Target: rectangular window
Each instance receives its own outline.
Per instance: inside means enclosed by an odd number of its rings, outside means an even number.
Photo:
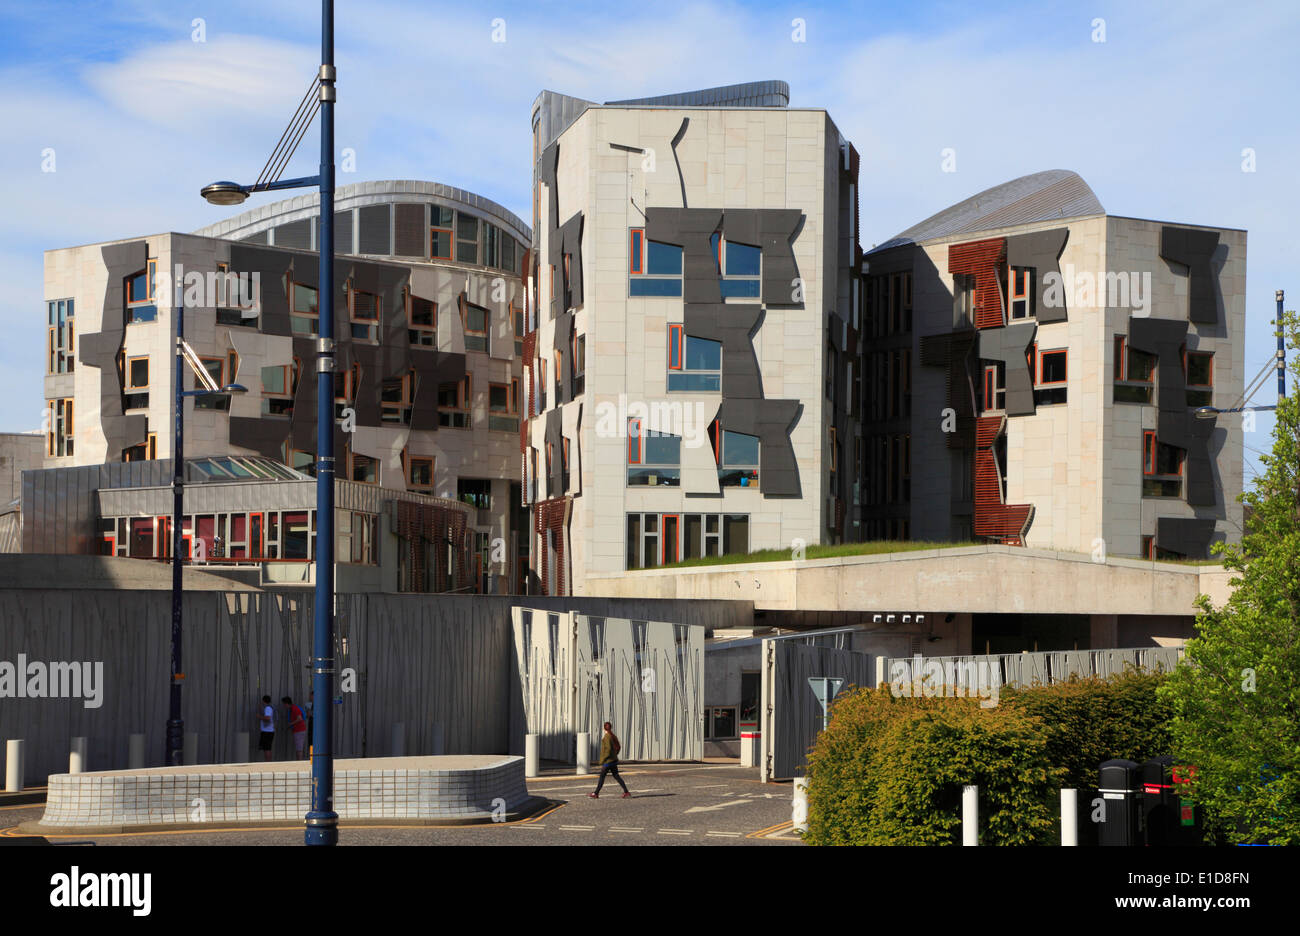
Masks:
[[[360,483],[373,484],[379,484],[379,469],[378,462],[375,458],[355,452],[350,452],[350,469],[349,476],[352,481]]]
[[[1005,363],[998,362],[984,365],[983,396],[983,410],[987,412],[1001,411],[1005,409]]]
[[[452,255],[454,213],[451,209],[438,206],[431,206],[431,259],[452,260]]]
[[[287,511],[282,514],[283,520],[281,533],[282,541],[282,558],[288,560],[307,560],[311,558],[312,524],[307,511],[291,512]]]
[[[1114,402],[1139,403],[1151,403],[1153,399],[1154,381],[1157,359],[1156,355],[1136,350],[1129,346],[1125,336],[1116,335],[1114,339]]]
[[[1033,284],[1034,272],[1031,268],[1011,267],[1008,271],[1008,294],[1012,320],[1030,318],[1035,316],[1034,300],[1034,288]]]
[[[976,279],[974,275],[966,274],[955,274],[954,279],[954,305],[953,324],[956,329],[970,328],[973,322],[973,309],[976,284]]]
[[[478,249],[478,231],[479,223],[478,218],[458,211],[456,227],[456,260],[463,263],[478,264],[479,260]]]
[[[642,464],[641,427],[641,420],[634,418],[628,420],[628,449],[627,460],[629,466]]]
[[[1180,497],[1182,493],[1182,469],[1185,453],[1183,449],[1159,442],[1154,431],[1143,432],[1143,484],[1142,497]]]
[[[409,480],[409,486],[414,489],[428,490],[434,486],[434,467],[435,461],[434,457],[416,456],[411,456],[408,462]]]
[[[434,301],[411,295],[408,289],[407,293],[408,339],[411,346],[437,348],[437,305]]]
[[[736,486],[758,488],[759,452],[759,437],[723,429],[721,433],[721,452],[717,450],[715,442],[715,454],[718,458],[719,467],[718,471],[719,485],[723,487]]]
[[[258,298],[255,294],[254,277],[250,275],[239,276],[231,272],[229,262],[217,262],[216,267],[216,297],[215,320],[218,325],[258,328],[259,324]]]
[[[129,324],[155,321],[157,317],[155,286],[157,259],[148,259],[146,268],[126,278],[125,282],[126,322]]]
[[[1185,353],[1186,393],[1186,402],[1189,407],[1213,406],[1213,353],[1189,351]]]
[[[672,391],[695,392],[715,392],[720,390],[722,346],[721,342],[696,337],[684,334],[684,325],[669,325],[669,359],[670,371],[667,378],[667,390]],[[674,367],[674,360],[680,366]]]
[[[290,324],[292,333],[303,335],[317,335],[319,310],[318,301],[318,290],[310,285],[294,282],[290,282],[291,302],[290,307],[291,315]]]
[[[1039,357],[1037,379],[1034,391],[1034,400],[1036,405],[1062,404],[1067,402],[1067,350],[1052,350],[1040,352]]]
[[[680,486],[680,459],[681,437],[642,430],[639,419],[629,420],[629,434],[635,424],[641,436],[634,441],[629,435],[629,464],[626,483],[630,486]],[[634,448],[638,460],[632,461]]]
[[[377,341],[381,309],[381,300],[376,294],[349,288],[348,292],[351,332],[353,340]]]
[[[262,412],[263,416],[290,416],[293,411],[293,401],[298,378],[298,366],[294,365],[278,365],[261,368],[261,380],[263,389]]]
[[[74,429],[73,418],[74,400],[69,398],[48,401],[50,429],[47,434],[47,454],[52,457],[65,457],[74,455]]]
[[[203,410],[228,411],[231,397],[227,395],[209,394],[194,397],[194,405],[196,410]],[[218,387],[227,386],[224,377],[225,359],[213,357],[201,357],[201,362],[209,375]],[[195,389],[199,389],[197,380]]]
[[[383,381],[381,385],[381,422],[410,426],[414,392],[415,377],[413,373],[409,373],[398,379]]]
[[[635,297],[680,297],[682,293],[682,247],[648,240],[640,229],[633,229],[629,240],[631,253],[629,261],[630,278],[629,295]]]
[[[474,351],[489,352],[489,341],[488,330],[489,314],[487,309],[473,304],[466,303],[464,324],[465,346],[466,351]]]
[[[519,425],[515,403],[516,395],[511,385],[503,384],[489,383],[489,400],[488,429],[498,431],[519,432]]]
[[[576,335],[571,332],[572,397],[576,398],[585,392],[585,357],[586,335]]]
[[[126,362],[126,391],[124,399],[124,410],[149,408],[149,357],[145,357],[128,358]]]
[[[759,247],[724,240],[716,232],[713,237],[720,276],[720,290],[723,298],[758,298],[760,294],[761,251]]]
[[[471,421],[471,375],[467,375],[459,381],[440,384],[438,392],[438,425],[453,428],[469,428]]]
[[[75,350],[74,299],[47,301],[48,325],[47,362],[47,374],[75,372]]]

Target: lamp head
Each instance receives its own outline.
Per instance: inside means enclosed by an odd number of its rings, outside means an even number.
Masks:
[[[229,394],[242,394],[248,392],[245,386],[237,384],[228,384],[222,388],[221,392]]]
[[[247,198],[249,193],[236,183],[229,181],[217,181],[202,188],[200,193],[209,203],[220,206],[232,206],[242,204]]]
[[[1220,411],[1216,408],[1211,406],[1203,406],[1196,409],[1194,414],[1197,419],[1214,419],[1218,416]]]

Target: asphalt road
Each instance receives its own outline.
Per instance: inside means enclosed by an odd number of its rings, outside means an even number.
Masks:
[[[340,845],[379,845],[797,845],[802,843],[790,832],[792,786],[788,783],[759,783],[756,769],[712,764],[630,764],[620,770],[634,796],[627,800],[611,777],[597,800],[587,798],[597,778],[550,774],[528,782],[529,791],[554,803],[526,820],[509,823],[451,827],[340,827]],[[50,837],[55,843],[92,842],[97,845],[301,845],[304,837],[300,829],[252,829],[143,833],[91,836]],[[13,835],[12,827],[43,815],[43,804],[0,808],[0,835]]]

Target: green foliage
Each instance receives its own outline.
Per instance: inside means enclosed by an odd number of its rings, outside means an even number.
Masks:
[[[1171,752],[1169,722],[1173,714],[1169,703],[1156,692],[1167,677],[1163,674],[1130,670],[1108,679],[1076,677],[1061,683],[1024,689],[1001,689],[1000,704],[1019,707],[1042,720],[1050,763],[1065,770],[1063,786],[1079,789],[1096,788],[1099,763],[1119,757],[1139,762]]]
[[[809,842],[816,844],[957,844],[960,840],[960,799],[963,785],[976,784],[980,787],[980,842],[987,845],[1024,845],[1050,842],[1056,829],[1052,804],[1062,773],[1050,765],[1040,720],[1015,706],[983,709],[975,699],[894,699],[887,689],[854,691],[836,701],[832,721],[809,758]]]
[[[1175,714],[1171,727],[1176,757],[1197,767],[1192,786],[1209,819],[1229,841],[1300,845],[1300,406],[1295,398],[1279,400],[1271,454],[1259,456],[1264,470],[1241,500],[1250,507],[1248,528],[1240,546],[1219,546],[1225,568],[1233,573],[1233,592],[1224,607],[1215,609],[1204,594],[1198,600],[1197,637],[1186,644],[1187,665],[1177,669],[1162,692]],[[1288,338],[1293,386],[1300,378],[1300,319],[1288,311],[1281,325]]]

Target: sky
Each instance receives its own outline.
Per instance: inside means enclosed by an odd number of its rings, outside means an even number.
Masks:
[[[336,0],[337,148],[353,150],[356,171],[338,173],[338,185],[385,178],[438,181],[492,198],[526,219],[530,213],[530,106],[544,88],[600,102],[767,79],[788,81],[792,106],[824,108],[861,155],[861,239],[866,248],[985,188],[1034,171],[1069,168],[1084,177],[1110,214],[1248,229],[1246,380],[1273,355],[1274,290],[1288,289],[1288,309],[1300,303],[1300,279],[1290,279],[1300,237],[1293,221],[1300,196],[1299,68],[1300,5],[1293,2],[1101,2],[673,3],[454,3]],[[210,180],[255,179],[318,68],[320,3],[297,0],[107,0],[35,3],[0,0],[0,275],[0,319],[9,327],[0,348],[0,431],[35,430],[43,415],[44,250],[201,227],[235,212],[207,205],[196,192]],[[1268,448],[1272,421],[1265,413],[1245,439],[1248,476]],[[310,132],[284,177],[315,174],[319,151]],[[1272,380],[1253,402],[1274,403]],[[265,193],[243,207],[274,201]]]

